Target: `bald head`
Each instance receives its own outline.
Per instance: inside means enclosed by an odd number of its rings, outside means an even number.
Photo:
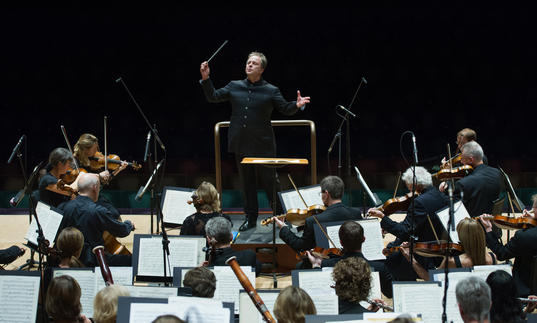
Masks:
[[[98,175],[96,174],[80,173],[77,185],[78,185],[78,189],[79,193],[86,195],[89,195],[96,191],[97,192],[99,191],[99,187],[100,183]]]

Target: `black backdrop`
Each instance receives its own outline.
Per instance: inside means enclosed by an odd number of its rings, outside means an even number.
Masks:
[[[8,158],[12,148],[22,134],[28,135],[28,156],[31,163],[46,157],[53,148],[64,145],[59,125],[65,124],[73,144],[82,132],[92,132],[102,139],[103,115],[110,117],[109,149],[123,158],[141,160],[148,129],[124,89],[114,80],[123,78],[152,122],[156,123],[171,159],[211,160],[214,156],[212,130],[216,122],[229,119],[229,104],[207,104],[199,86],[199,66],[225,39],[230,41],[211,63],[211,77],[218,88],[230,80],[243,78],[246,55],[253,50],[263,51],[270,61],[263,77],[279,87],[288,100],[296,99],[296,89],[312,97],[312,103],[295,118],[314,120],[317,124],[319,155],[323,157],[339,122],[334,107],[339,104],[347,107],[362,76],[368,80],[352,110],[359,116],[351,121],[352,161],[398,159],[400,134],[407,129],[416,133],[420,158],[444,155],[446,142],[454,143],[456,132],[465,127],[473,128],[492,163],[513,159],[516,170],[535,171],[536,154],[533,131],[537,99],[535,18],[530,8],[404,7],[363,7],[348,5],[340,8],[281,9],[250,7],[218,9],[177,7],[156,9],[50,8],[3,9],[0,13],[1,47],[0,55],[1,125],[3,142],[0,161]],[[280,156],[307,155],[307,132],[303,130],[276,130]],[[4,174],[19,174],[15,165],[1,168]],[[286,119],[275,112],[273,119]]]

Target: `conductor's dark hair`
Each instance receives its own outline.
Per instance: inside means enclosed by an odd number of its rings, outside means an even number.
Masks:
[[[344,189],[344,183],[340,177],[336,176],[327,176],[322,180],[320,184],[322,192],[323,191],[325,191],[329,193],[332,199],[340,199],[343,197]]]

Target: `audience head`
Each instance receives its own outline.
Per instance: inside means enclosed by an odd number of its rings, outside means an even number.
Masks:
[[[410,315],[406,314],[401,314],[394,319],[388,322],[391,323],[413,323],[414,321]]]
[[[216,278],[213,272],[205,267],[201,266],[202,267],[197,267],[190,270],[186,273],[183,281],[183,285],[192,289],[192,296],[198,297],[213,298],[216,287]]]
[[[476,220],[470,218],[466,218],[461,220],[457,226],[457,231],[459,238],[461,244],[463,248],[465,253],[470,257],[474,266],[479,265],[486,265],[486,243],[485,234],[483,229],[480,223]]]
[[[344,192],[344,183],[340,177],[336,176],[327,176],[320,182],[322,198],[325,205],[329,205],[331,201],[338,201],[342,199]]]
[[[96,295],[94,299],[94,311],[93,318],[95,321],[95,323],[112,323],[116,322],[116,318],[118,305],[118,296],[130,296],[128,290],[122,286],[118,285],[110,285],[100,290]]]
[[[80,286],[73,277],[66,275],[62,275],[52,279],[48,287],[46,297],[45,308],[48,315],[51,318],[56,322],[75,322],[80,316],[82,306],[80,302],[81,292]]]
[[[161,315],[151,322],[154,323],[184,323],[186,322],[174,315]]]
[[[61,231],[58,237],[55,245],[57,249],[61,252],[61,259],[69,259],[69,267],[84,267],[80,260],[78,260],[82,251],[84,244],[84,237],[82,233],[77,228],[73,227],[67,227]]]
[[[358,223],[354,221],[347,221],[341,225],[339,229],[339,234],[340,242],[344,249],[348,252],[353,252],[361,250],[362,244],[365,240],[363,227]]]
[[[418,166],[415,167],[416,183],[416,190],[420,191],[432,185],[432,176],[424,167]],[[409,191],[413,190],[412,189],[413,181],[413,173],[414,175],[413,167],[409,167],[402,175],[402,179]]]
[[[332,274],[335,284],[335,291],[339,298],[348,302],[357,303],[368,299],[371,287],[371,270],[369,265],[365,259],[357,257],[349,257],[338,262],[334,268]]]
[[[491,297],[492,303],[490,311],[490,316],[491,322],[517,322],[517,319],[521,320],[523,318],[522,303],[517,298],[517,288],[512,276],[508,273],[502,270],[498,270],[489,274],[489,275],[486,281],[490,288],[491,292]]]
[[[274,304],[273,312],[276,318],[279,323],[300,323],[305,322],[305,315],[316,315],[316,308],[310,296],[301,288],[293,286],[288,286],[280,292]]]
[[[488,318],[491,304],[491,292],[489,287],[485,281],[479,277],[471,276],[458,282],[456,286],[456,298],[461,316],[464,322],[468,322],[470,320],[477,320],[478,322],[482,322]]]
[[[220,203],[218,191],[216,189],[213,184],[203,181],[198,187],[192,196],[194,204],[198,212],[204,211],[209,212],[220,212]]]
[[[476,141],[471,141],[464,144],[461,149],[461,160],[462,164],[467,165],[476,166],[482,163],[484,154],[482,148]]]
[[[206,224],[205,229],[208,240],[210,244],[227,244],[231,242],[233,237],[232,234],[230,221],[223,217],[219,216],[218,217],[214,217],[209,220]]]

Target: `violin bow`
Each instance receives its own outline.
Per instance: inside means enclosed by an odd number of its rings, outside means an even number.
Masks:
[[[449,163],[450,171],[454,170],[453,169],[453,163],[451,153],[450,147],[449,143],[447,143],[447,147],[448,153]],[[453,189],[455,189],[455,183],[453,178],[451,178]]]
[[[65,127],[62,124],[61,126],[61,130],[65,140],[68,148],[73,157],[73,160],[76,170],[79,170],[78,164],[76,160],[76,158],[74,158],[73,150],[71,145],[70,144],[66,131]]]
[[[439,245],[440,243],[440,241],[436,231],[430,218],[429,214],[427,214],[427,218],[432,230],[435,237],[438,243]]]
[[[398,173],[398,178],[396,184],[395,190],[394,191],[393,198],[396,198],[396,196],[399,184],[401,179],[402,173],[400,170]]]
[[[104,116],[104,167],[105,171],[108,171],[108,157],[107,138],[107,116]]]
[[[295,190],[298,194],[300,198],[304,204],[307,209],[309,207],[303,198],[303,197],[298,189],[295,184],[290,174],[288,172],[288,177],[291,183]]]

